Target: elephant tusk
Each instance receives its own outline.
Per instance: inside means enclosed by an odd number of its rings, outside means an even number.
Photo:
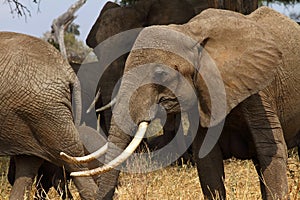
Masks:
[[[97,92],[95,97],[93,101],[87,110],[86,113],[90,113],[90,111],[94,108],[96,103],[98,100],[101,93],[100,89],[99,88],[98,92]]]
[[[100,114],[98,114],[97,121],[97,130],[96,128],[97,132],[101,133],[100,132],[100,127],[101,129],[100,124]]]
[[[80,157],[73,157],[68,155],[63,152],[60,153],[61,158],[67,162],[72,163],[86,163],[95,160],[101,156],[107,151],[108,147],[108,143],[106,143],[106,144],[96,151],[88,155]]]
[[[74,176],[92,176],[101,174],[111,170],[112,169],[116,167],[122,163],[130,156],[131,156],[141,142],[146,132],[148,125],[148,123],[146,122],[141,122],[139,125],[137,132],[130,144],[127,147],[120,155],[113,160],[101,167],[96,168],[91,170],[77,172],[73,172],[69,175]]]
[[[111,101],[106,105],[96,110],[96,112],[100,112],[106,110],[110,108],[115,104],[117,100],[116,97],[115,98],[114,97],[112,101]]]

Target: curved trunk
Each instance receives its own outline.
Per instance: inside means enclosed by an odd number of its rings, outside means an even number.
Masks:
[[[122,130],[115,125],[114,120],[112,120],[110,131],[108,138],[109,143],[108,144],[108,149],[105,155],[105,163],[108,163],[123,152],[121,151],[126,148],[126,147],[129,143],[131,139],[129,135],[125,134]],[[119,173],[120,171],[116,169],[112,169],[112,170],[101,175],[97,178],[97,185],[101,185],[98,192],[97,199],[112,199],[112,198],[114,194],[115,187],[117,186]]]
[[[123,107],[128,106],[123,99],[129,98],[128,93],[128,88],[132,88],[130,83],[122,83],[121,89],[119,91],[118,97],[123,97],[120,99],[118,99],[114,109],[115,109],[113,113],[119,116],[114,116],[112,118],[108,139],[108,149],[105,155],[105,163],[108,163],[121,154],[128,145],[131,140],[130,133],[132,136],[132,132],[137,127],[133,127],[134,124],[129,123],[125,121],[116,123],[115,117],[119,119],[127,120],[128,115],[125,108]],[[135,92],[131,98],[130,109],[129,109],[134,122],[137,124],[143,121],[151,121],[151,118],[149,114],[149,108],[155,103],[156,99],[152,88],[148,86],[149,87],[142,87],[138,89],[136,93]],[[97,181],[97,185],[101,184],[98,194],[97,199],[112,199],[116,185],[117,185],[119,173],[120,171],[116,169],[112,169],[104,174],[103,173]],[[149,92],[152,91],[152,95],[148,95],[147,92]],[[121,117],[126,115],[127,117]],[[145,97],[150,97],[146,99]],[[123,89],[126,88],[126,90]]]

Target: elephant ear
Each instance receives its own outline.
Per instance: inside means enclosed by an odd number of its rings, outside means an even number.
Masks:
[[[195,81],[195,86],[199,92],[199,108],[201,119],[201,126],[208,127],[214,126],[221,122],[233,108],[250,96],[268,87],[274,79],[277,71],[282,64],[282,53],[278,48],[272,37],[272,33],[264,29],[256,22],[249,17],[234,12],[214,9],[208,9],[196,17],[180,29],[185,31],[186,33],[195,38],[203,44],[203,51],[201,52],[199,70],[200,74]]]
[[[86,40],[86,43],[89,47],[94,48],[98,45],[97,41],[96,40],[96,35],[99,29],[100,23],[101,18],[105,12],[111,9],[121,7],[117,4],[112,2],[107,2],[102,9],[100,13],[89,34]]]

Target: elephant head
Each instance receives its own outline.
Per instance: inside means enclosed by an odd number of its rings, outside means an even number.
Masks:
[[[189,23],[182,25],[154,26],[144,29],[139,35],[127,60],[123,78],[119,92],[120,96],[114,109],[121,116],[125,116],[124,106],[128,108],[135,124],[152,120],[151,109],[154,105],[160,104],[165,107],[168,112],[180,112],[180,105],[189,110],[196,102],[201,117],[200,121],[202,127],[209,127],[214,126],[221,122],[232,109],[245,99],[268,86],[273,80],[276,71],[281,63],[281,53],[278,49],[272,37],[268,32],[248,17],[234,12],[209,9],[192,19]],[[146,76],[154,83],[158,80],[172,90],[173,94],[167,89],[163,89],[153,84],[143,85]],[[224,90],[210,87],[208,78],[218,82],[218,75],[222,80]],[[213,113],[212,109],[216,107],[219,111],[222,106],[221,101],[225,106],[225,114],[219,113]],[[191,101],[190,97],[194,91],[198,98],[198,102]],[[132,88],[136,88],[135,83],[143,86],[133,93],[128,92]],[[145,75],[135,74],[142,65]],[[174,99],[183,98],[182,102],[187,104],[182,106]],[[189,85],[183,83],[178,76],[184,78]],[[129,104],[125,105],[124,99],[129,99]],[[127,98],[126,95],[133,95]],[[174,92],[178,94],[175,97]],[[212,89],[217,91],[210,91]]]
[[[141,28],[151,25],[159,24],[181,24],[186,22],[195,16],[194,9],[187,1],[177,0],[171,2],[166,0],[152,0],[148,1],[143,0],[138,2],[132,6],[122,7],[115,3],[107,2],[101,11],[86,40],[86,42],[95,52],[99,59],[99,65],[103,68],[108,66],[105,70],[99,81],[98,87],[101,91],[101,95],[96,104],[96,108],[99,108],[107,104],[111,101],[113,94],[113,90],[119,80],[122,76],[128,54]],[[106,134],[108,134],[111,118],[111,110],[100,111],[100,120],[101,127]],[[119,41],[112,46],[112,42],[109,39],[120,33],[127,31],[133,29],[132,33],[124,34],[123,41]],[[95,48],[100,44],[104,45],[105,41],[109,41],[109,47],[99,48]],[[123,50],[119,49],[125,49],[120,54],[116,53]],[[109,59],[112,55],[115,57],[111,60]],[[125,42],[125,47],[121,46]]]

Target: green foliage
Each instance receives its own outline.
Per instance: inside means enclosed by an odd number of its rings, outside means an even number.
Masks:
[[[267,3],[265,4],[274,3],[283,3],[285,5],[292,5],[300,2],[300,0],[259,0],[260,3]]]
[[[81,35],[80,34],[79,28],[80,26],[78,24],[72,23],[67,27],[66,32],[67,33],[71,33],[77,36]]]
[[[122,6],[126,6],[135,4],[137,1],[140,1],[138,0],[115,0],[115,2],[120,4]]]
[[[84,42],[77,39],[74,33],[70,32],[66,32],[64,38],[67,54],[67,55],[69,62],[82,63],[91,50],[84,44]]]

